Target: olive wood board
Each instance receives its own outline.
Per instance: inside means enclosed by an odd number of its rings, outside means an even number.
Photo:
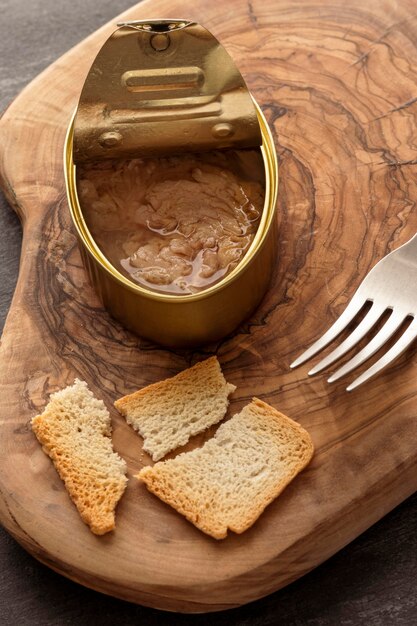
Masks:
[[[382,374],[350,394],[345,391],[347,380],[329,386],[324,375],[308,378],[309,364],[291,372],[288,365],[340,314],[359,283],[376,261],[417,232],[416,198],[417,22],[413,2],[313,1],[233,0],[223,3],[148,0],[129,10],[122,19],[182,17],[199,21],[216,35],[234,58],[273,130],[280,162],[278,262],[271,288],[257,311],[232,336],[196,351],[167,350],[127,332],[105,312],[92,290],[82,266],[64,192],[62,149],[66,128],[93,56],[114,28],[117,18],[73,49],[34,80],[11,105],[0,121],[0,170],[4,192],[21,219],[24,231],[19,279],[2,338],[0,361],[0,519],[5,527],[25,549],[54,570],[88,587],[137,603],[171,611],[200,612],[231,608],[264,596],[297,579],[335,553],[417,489],[417,356],[413,347]],[[142,440],[111,407],[115,398],[173,374],[212,354],[218,355],[227,379],[236,385],[229,414],[233,414],[256,395],[302,424],[311,434],[316,451],[312,462],[247,532],[218,541],[206,536],[141,486],[132,475],[151,460],[142,450]],[[49,394],[73,382],[75,376],[85,380],[111,411],[114,447],[128,463],[129,486],[117,509],[117,530],[103,537],[94,537],[80,519],[52,465],[30,430],[30,418],[45,407]],[[186,449],[202,444],[213,432],[195,437]]]

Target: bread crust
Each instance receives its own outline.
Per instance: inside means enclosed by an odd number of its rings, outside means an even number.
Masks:
[[[227,397],[237,388],[225,380],[217,357],[213,356],[187,369],[172,377],[150,385],[115,401],[114,406],[124,416],[127,421],[144,439],[144,450],[149,453],[154,461],[161,459],[169,452],[187,443],[191,437],[219,422],[225,416],[229,402]]]
[[[242,533],[254,524],[264,510],[309,463],[314,453],[313,443],[308,432],[297,423],[258,398],[254,398],[249,405],[219,428],[214,438],[208,441],[202,448],[180,455],[174,459],[143,468],[136,477],[145,484],[149,490],[184,516],[201,530],[216,539],[226,538],[228,529],[238,534]],[[256,484],[260,473],[254,475],[254,489],[243,491],[241,498],[235,498],[234,493],[242,486],[248,485],[248,472],[253,461],[251,456],[257,448],[257,441],[263,442],[266,462],[275,459],[276,468],[266,467],[267,479],[258,491]],[[232,501],[236,501],[240,512],[237,516],[219,501],[228,493]],[[252,441],[247,441],[247,456],[239,439],[239,432]],[[243,453],[234,459],[234,443],[242,446]],[[289,456],[284,465],[280,457],[286,449]],[[186,485],[195,478],[194,490]],[[233,478],[228,480],[227,470],[231,467],[234,473],[229,472]],[[216,457],[219,462],[218,467],[211,462]],[[204,477],[204,466],[211,474]],[[284,446],[283,436],[288,440]],[[260,466],[257,458],[256,470]],[[245,473],[242,468],[246,460]]]
[[[51,459],[82,519],[95,535],[102,535],[115,529],[115,508],[126,488],[126,464],[112,448],[110,415],[101,400],[97,400],[89,390],[86,383],[77,379],[74,384],[53,395],[43,413],[34,417],[31,422],[32,429],[44,451]],[[75,399],[71,407],[71,397]]]

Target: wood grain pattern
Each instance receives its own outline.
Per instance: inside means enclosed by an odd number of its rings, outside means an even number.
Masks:
[[[345,380],[330,387],[323,376],[308,380],[306,367],[289,372],[288,364],[338,316],[366,272],[385,253],[407,240],[417,229],[416,199],[415,114],[417,107],[417,22],[412,2],[347,2],[230,1],[220,14],[215,4],[150,0],[123,15],[132,19],[176,15],[190,17],[206,25],[230,51],[274,130],[281,167],[279,206],[280,252],[274,284],[256,314],[232,336],[202,351],[168,351],[129,334],[108,316],[92,292],[82,268],[64,196],[62,170],[62,151],[65,129],[93,56],[115,25],[106,26],[51,66],[20,95],[0,121],[0,172],[5,193],[23,221],[24,233],[19,281],[3,335],[0,356],[0,516],[3,524],[26,549],[57,571],[81,583],[128,600],[170,610],[193,612],[216,610],[242,604],[278,589],[322,562],[416,490],[417,366],[415,347],[375,380],[351,394],[344,393]],[[230,409],[233,414],[255,394],[298,421],[311,433],[317,452],[312,463],[247,533],[217,543],[201,533],[131,480],[118,510],[117,531],[109,537],[94,538],[80,520],[50,462],[42,452],[28,426],[30,418],[44,406],[49,394],[80,376],[111,406],[115,397],[174,373],[211,353],[217,353],[228,380],[239,386]],[[112,409],[115,449],[127,460],[130,477],[149,461],[139,439]],[[202,444],[202,435],[190,445]]]

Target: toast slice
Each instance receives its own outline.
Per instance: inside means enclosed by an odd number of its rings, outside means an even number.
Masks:
[[[183,515],[203,532],[217,539],[226,537],[228,529],[241,534],[254,523],[269,503],[278,496],[289,483],[312,460],[313,446],[310,436],[302,427],[261,400],[255,398],[241,412],[219,427],[214,437],[206,442],[202,448],[180,454],[174,459],[143,468],[136,477],[145,483],[148,489]]]
[[[115,508],[126,487],[126,464],[112,448],[110,415],[102,401],[95,398],[85,382],[76,379],[73,385],[51,395],[50,400],[43,413],[33,418],[31,423],[33,431],[41,444],[45,453],[51,458],[71,498],[75,504],[83,520],[94,534],[101,535],[115,529]]]
[[[226,382],[216,357],[212,357],[170,378],[148,386],[116,401],[114,405],[132,427],[140,433],[144,440],[143,449],[150,454],[154,461],[161,459],[169,452],[187,443],[191,436],[198,434],[222,419],[226,413],[229,402],[228,397],[237,387]]]

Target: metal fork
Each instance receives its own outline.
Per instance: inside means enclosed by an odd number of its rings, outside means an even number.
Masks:
[[[375,265],[362,282],[344,311],[331,327],[309,348],[290,365],[291,369],[297,367],[312,357],[336,338],[352,321],[367,301],[371,303],[370,309],[356,327],[343,342],[308,372],[309,376],[315,374],[326,368],[353,348],[376,324],[387,310],[391,310],[389,317],[382,327],[362,350],[330,376],[327,382],[333,382],[352,371],[376,353],[399,329],[408,317],[412,317],[411,323],[386,353],[347,387],[349,392],[374,376],[400,356],[417,336],[417,234],[406,243],[386,256]]]

